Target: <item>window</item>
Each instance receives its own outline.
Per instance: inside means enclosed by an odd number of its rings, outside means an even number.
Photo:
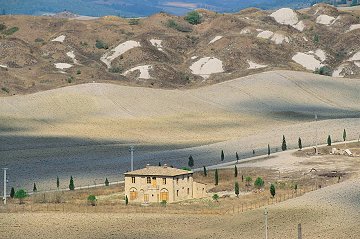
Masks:
[[[164,178],[162,179],[164,186],[166,183],[166,178]]]
[[[190,176],[187,176],[187,180],[189,183]]]
[[[149,177],[147,177],[147,184],[151,184],[151,178]]]
[[[178,185],[179,181],[179,178],[176,178],[176,182]]]
[[[176,193],[177,196],[179,196],[179,190],[177,190]]]
[[[135,183],[135,177],[132,177],[132,183]]]
[[[187,193],[189,196],[190,192],[190,189],[188,187],[187,189]]]

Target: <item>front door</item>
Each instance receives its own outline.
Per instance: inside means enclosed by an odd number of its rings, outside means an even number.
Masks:
[[[152,187],[156,187],[157,183],[156,181],[156,177],[152,177]]]
[[[149,202],[149,195],[148,194],[144,194],[144,202],[147,203]]]
[[[161,192],[160,195],[161,201],[167,201],[168,203],[168,192]]]

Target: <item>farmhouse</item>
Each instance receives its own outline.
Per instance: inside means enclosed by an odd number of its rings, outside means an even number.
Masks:
[[[206,197],[206,185],[199,183],[193,181],[193,172],[170,167],[166,165],[162,166],[153,166],[147,165],[145,168],[125,173],[125,194],[128,198],[129,202],[146,203],[160,202],[165,201],[169,203],[198,198]]]

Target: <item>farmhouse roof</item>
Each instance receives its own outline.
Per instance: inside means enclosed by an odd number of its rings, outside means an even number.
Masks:
[[[123,174],[126,176],[174,176],[191,174],[194,172],[190,171],[174,168],[166,166],[167,165],[161,166],[151,166],[147,165],[146,167],[142,169],[136,170],[129,172]]]

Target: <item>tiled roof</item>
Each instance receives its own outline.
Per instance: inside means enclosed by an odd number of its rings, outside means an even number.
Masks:
[[[137,175],[144,176],[173,176],[184,175],[193,173],[194,172],[175,168],[173,168],[165,166],[146,166],[148,167],[142,169],[136,170],[129,172],[123,174],[127,176],[134,175],[139,176]]]

